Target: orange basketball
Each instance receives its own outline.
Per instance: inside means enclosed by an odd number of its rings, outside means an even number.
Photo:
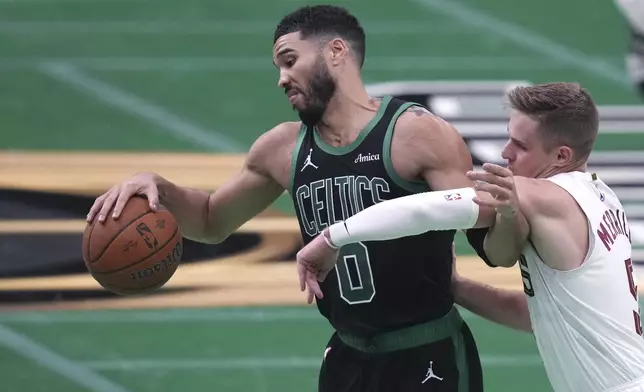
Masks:
[[[100,224],[96,218],[88,224],[83,235],[82,250],[85,265],[96,281],[107,290],[125,296],[145,294],[161,287],[173,276],[182,257],[183,248],[182,235],[175,218],[167,209],[160,207],[157,212],[152,211],[146,198],[135,196],[128,201],[119,218],[115,220],[110,217]]]

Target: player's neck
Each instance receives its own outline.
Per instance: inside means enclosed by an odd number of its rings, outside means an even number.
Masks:
[[[564,173],[577,172],[577,171],[582,172],[587,172],[587,164],[584,160],[584,162],[573,162],[569,165],[557,167],[550,167],[544,170],[538,177],[545,178],[551,177],[558,174]]]
[[[347,145],[354,141],[358,135],[373,118],[375,116],[379,106],[378,102],[370,98],[362,84],[352,86],[338,83],[338,89],[331,101],[320,124],[316,127],[325,141],[333,146],[342,146]]]

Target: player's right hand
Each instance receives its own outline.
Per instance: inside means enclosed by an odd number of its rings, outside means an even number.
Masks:
[[[115,185],[105,193],[96,199],[87,216],[87,221],[90,222],[98,215],[98,222],[104,222],[111,210],[112,212],[112,218],[117,220],[120,215],[127,202],[132,196],[137,195],[145,196],[149,200],[150,207],[153,211],[157,211],[159,200],[159,193],[158,188],[160,177],[156,173],[142,172],[119,184]]]
[[[493,208],[505,218],[512,219],[517,215],[519,208],[518,196],[516,191],[513,173],[508,169],[498,165],[489,163],[485,163],[482,167],[484,171],[480,172],[469,171],[466,176],[471,180],[478,182],[474,188],[478,191],[483,191],[490,194],[493,198],[485,198],[477,197],[472,200],[480,206],[484,206]]]

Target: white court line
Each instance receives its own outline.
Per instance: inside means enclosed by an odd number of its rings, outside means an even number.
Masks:
[[[159,370],[194,370],[198,369],[217,370],[268,369],[311,369],[320,368],[322,357],[250,357],[245,358],[205,359],[133,359],[111,360],[99,360],[81,361],[84,365],[93,369],[104,370],[138,371]],[[542,365],[542,359],[537,355],[481,355],[481,361],[484,366],[506,366],[518,367]]]
[[[218,20],[205,21],[203,20],[176,22],[172,21],[121,20],[105,21],[52,21],[0,21],[0,33],[17,34],[73,34],[88,33],[111,34],[208,34],[231,35],[272,35],[278,21]],[[369,35],[404,35],[448,33],[452,34],[465,34],[473,32],[457,25],[443,21],[427,23],[416,20],[401,20],[397,21],[383,20],[381,21],[366,21],[362,23]]]
[[[165,109],[144,100],[128,92],[89,76],[83,73],[72,65],[61,63],[47,63],[39,67],[41,71],[53,78],[71,86],[101,101],[144,119],[159,127],[154,129],[161,130],[199,146],[227,152],[239,152],[247,150],[243,146],[221,133],[203,128],[169,112]]]
[[[125,388],[105,378],[79,363],[75,363],[27,337],[5,326],[0,324],[0,344],[5,346],[48,369],[94,392],[129,392]]]
[[[632,84],[627,76],[626,71],[598,58],[586,54],[576,49],[558,43],[538,33],[521,26],[476,9],[457,0],[409,0],[430,11],[440,13],[469,26],[494,33],[497,35],[531,50],[563,63],[573,65],[579,69],[595,76],[615,83],[630,89]]]
[[[0,71],[7,71],[37,67],[43,63],[63,63],[70,66],[107,71],[148,71],[152,70],[167,71],[222,71],[238,72],[255,71],[276,72],[275,68],[270,65],[270,58],[257,56],[239,57],[232,56],[228,57],[84,57],[51,59],[43,58],[26,58],[0,59]],[[365,70],[376,71],[447,70],[506,70],[565,69],[566,67],[556,63],[540,64],[535,57],[462,56],[372,56],[365,61]]]

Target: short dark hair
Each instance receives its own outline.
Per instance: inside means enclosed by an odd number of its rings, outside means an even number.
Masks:
[[[295,32],[300,32],[301,38],[306,39],[311,37],[320,38],[329,38],[325,42],[337,37],[344,39],[349,45],[356,56],[356,60],[360,67],[363,65],[365,56],[366,46],[366,39],[364,31],[356,17],[351,14],[348,10],[342,7],[330,5],[316,5],[301,7],[284,17],[277,26],[274,33],[274,44],[280,36]]]
[[[575,83],[556,82],[527,86],[518,86],[508,93],[510,107],[534,119],[539,123],[541,132],[546,148],[552,148],[558,145],[568,145],[573,151],[576,159],[587,159],[591,152],[598,133],[599,123],[599,117],[597,108],[589,92]]]

